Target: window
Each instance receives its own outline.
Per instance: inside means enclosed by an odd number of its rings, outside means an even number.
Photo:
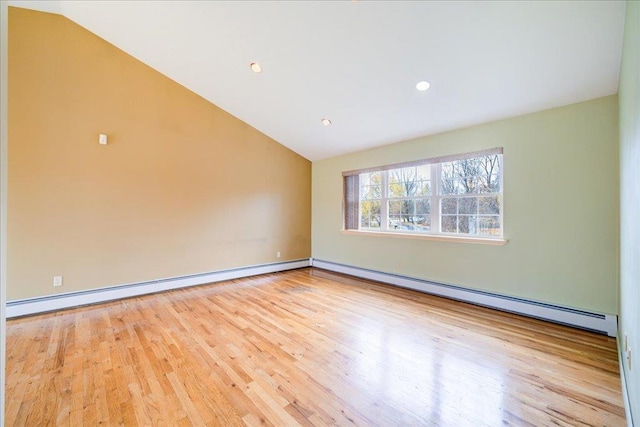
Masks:
[[[498,238],[503,236],[502,217],[502,148],[486,151],[347,172],[343,173],[345,198],[345,229],[373,231]]]

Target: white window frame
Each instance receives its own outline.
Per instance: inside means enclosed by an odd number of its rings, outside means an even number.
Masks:
[[[503,201],[504,189],[503,175],[504,171],[504,159],[501,147],[479,152],[399,164],[342,173],[346,176],[374,172],[381,172],[382,196],[380,200],[381,204],[380,211],[381,223],[379,228],[371,227],[365,228],[360,226],[360,219],[357,223],[357,229],[344,230],[348,232],[376,232],[416,236],[434,236],[477,239],[494,239],[502,241],[504,234],[504,205]],[[429,231],[399,230],[389,228],[389,202],[396,198],[389,198],[389,171],[395,169],[406,167],[428,165],[430,169],[429,183],[431,188],[430,201],[430,218],[431,222]],[[500,187],[498,192],[492,193],[452,194],[442,194],[442,186],[441,167],[443,163],[482,157],[490,155],[499,155],[500,165],[498,176]],[[500,208],[499,215],[482,214],[461,214],[480,217],[484,216],[491,217],[499,216],[500,235],[488,234],[474,234],[455,232],[442,232],[442,200],[450,198],[474,198],[478,200],[484,196],[491,197],[498,197]],[[360,195],[358,192],[358,219],[362,216]],[[462,215],[456,212],[457,217]],[[422,197],[411,197],[417,199]]]
[[[438,225],[437,230],[430,234],[435,234],[451,236],[475,236],[483,238],[502,238],[504,234],[503,219],[504,206],[503,201],[503,170],[504,164],[502,155],[500,155],[500,168],[498,173],[500,188],[499,192],[495,193],[482,193],[460,194],[442,194],[441,164],[445,162],[431,164],[432,172],[436,169],[436,186],[437,190],[433,196],[436,201],[437,210],[432,209],[432,222],[434,219]],[[493,196],[498,197],[499,204],[501,208],[499,214],[500,234],[498,235],[457,233],[442,232],[442,199],[455,198],[459,199],[468,198],[474,198],[478,199],[485,196]],[[480,214],[478,212],[475,216],[495,216],[497,215]],[[460,214],[455,215],[460,217]]]

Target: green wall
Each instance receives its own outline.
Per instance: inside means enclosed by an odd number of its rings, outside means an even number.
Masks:
[[[619,325],[621,338],[627,333],[629,345],[633,353],[632,361],[635,365],[631,371],[624,362],[624,373],[626,380],[631,412],[636,422],[640,422],[640,337],[640,317],[638,313],[640,305],[640,80],[640,2],[629,1],[627,5],[622,64],[619,87],[620,135],[620,180],[621,184],[620,249],[620,314]],[[624,345],[622,338],[619,345]]]
[[[618,264],[618,103],[616,95],[595,100],[400,143],[316,162],[312,166],[312,252],[314,258],[472,288],[603,313],[617,314]],[[342,171],[439,156],[480,150],[504,146],[504,238],[510,241],[504,246],[342,234]]]

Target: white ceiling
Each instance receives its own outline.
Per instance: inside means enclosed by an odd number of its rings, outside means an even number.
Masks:
[[[560,106],[617,93],[625,6],[623,1],[442,2],[394,1],[247,2],[229,1],[13,1],[9,4],[60,13],[312,161],[416,137]],[[419,80],[429,80],[432,89],[419,93],[414,87]],[[263,72],[255,75],[248,65],[257,60],[263,67]],[[326,116],[334,124],[325,128],[320,122]]]

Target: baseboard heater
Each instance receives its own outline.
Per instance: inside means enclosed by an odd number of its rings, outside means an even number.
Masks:
[[[588,330],[606,334],[611,337],[617,337],[617,315],[595,313],[507,296],[419,279],[326,261],[315,259],[311,259],[311,265],[318,268],[406,288],[492,308]]]
[[[250,266],[177,277],[168,278],[82,291],[19,300],[7,301],[6,306],[6,317],[10,318],[93,304],[175,289],[252,276],[301,268],[310,266],[309,258],[291,261]]]

